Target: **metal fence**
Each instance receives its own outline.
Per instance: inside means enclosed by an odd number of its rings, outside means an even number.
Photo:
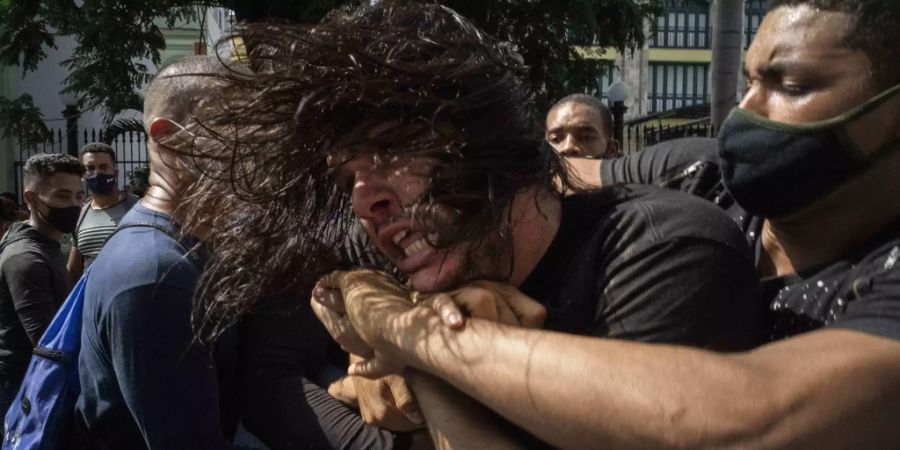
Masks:
[[[686,137],[715,137],[715,131],[708,116],[697,120],[675,125],[667,125],[651,122],[643,122],[626,124],[623,135],[624,140],[623,147],[625,154],[637,152],[646,147],[668,140]]]
[[[149,160],[147,154],[147,135],[142,132],[129,131],[117,135],[111,142],[107,142],[114,150],[116,154],[116,167],[118,171],[117,181],[119,188],[124,190],[128,185],[133,170],[149,166]],[[51,139],[39,144],[28,146],[19,141],[18,150],[18,159],[14,162],[15,190],[19,203],[23,203],[22,195],[23,191],[24,167],[25,163],[31,156],[41,153],[67,153],[67,135],[63,129],[51,129]],[[78,147],[95,142],[106,142],[103,130],[93,129],[84,129],[78,135]]]

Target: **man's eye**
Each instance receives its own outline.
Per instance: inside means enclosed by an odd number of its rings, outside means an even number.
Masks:
[[[548,142],[555,144],[560,142],[561,138],[557,135],[553,134],[547,137]]]
[[[782,90],[790,95],[797,96],[808,94],[810,90],[809,86],[802,84],[796,83],[786,82],[782,84]]]
[[[596,141],[596,136],[595,136],[591,134],[585,134],[587,135],[582,135],[580,136],[580,140],[586,142],[593,142],[595,139]]]

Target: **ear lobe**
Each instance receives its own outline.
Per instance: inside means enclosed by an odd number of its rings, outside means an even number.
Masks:
[[[612,158],[620,156],[620,144],[615,138],[611,138],[608,143],[606,153],[607,156]]]
[[[25,190],[22,197],[26,204],[31,208],[34,203],[35,203],[34,198],[36,194],[32,191],[28,190]]]
[[[158,141],[167,137],[183,129],[183,127],[170,119],[162,117],[157,117],[151,121],[148,131],[151,139],[155,141]]]

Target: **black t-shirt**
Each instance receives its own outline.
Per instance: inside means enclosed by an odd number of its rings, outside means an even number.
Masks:
[[[25,222],[14,224],[0,244],[0,378],[18,382],[24,376],[34,348],[66,297],[69,287],[65,271],[65,258],[61,251],[59,242],[42,234]]]
[[[872,239],[840,260],[796,274],[762,280],[763,288],[762,303],[767,305],[767,336],[770,341],[825,327],[846,328],[900,340],[900,216],[892,224],[886,227]],[[638,180],[651,184],[664,184],[678,169],[702,160],[709,173],[716,172],[716,139],[691,139],[670,141],[645,150],[650,154],[639,157],[640,153],[616,160],[606,160],[601,167],[601,179],[605,186]],[[719,183],[695,194],[715,201],[729,213],[742,230],[758,261],[761,251],[760,231],[764,220],[749,214],[734,202]],[[675,183],[675,187],[680,188],[691,183]]]
[[[561,226],[549,249],[521,287],[522,292],[548,307],[547,329],[575,334],[643,341],[673,343],[725,350],[745,349],[758,344],[763,310],[758,305],[759,288],[751,254],[737,228],[722,211],[709,203],[681,193],[650,186],[630,185],[570,196],[563,200]]]

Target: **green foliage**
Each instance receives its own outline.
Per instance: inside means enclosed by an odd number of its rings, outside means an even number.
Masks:
[[[621,51],[641,47],[645,42],[644,29],[645,20],[653,18],[662,11],[662,0],[637,1],[633,0],[447,0],[442,3],[456,10],[496,37],[515,43],[529,68],[529,77],[536,94],[536,105],[539,110],[544,110],[557,99],[574,92],[594,92],[603,67],[596,60],[582,58],[577,52],[578,47],[594,47],[592,51],[600,53],[604,47],[612,47]]]
[[[35,70],[38,64],[45,56],[44,48],[54,46],[54,35],[75,35],[77,44],[72,56],[63,63],[69,71],[63,92],[78,93],[82,110],[102,107],[108,120],[117,113],[129,109],[141,109],[141,99],[135,91],[153,75],[145,60],[157,65],[161,62],[161,51],[165,49],[165,39],[155,21],[161,21],[170,27],[180,20],[189,20],[198,18],[198,5],[210,5],[213,1],[155,0],[84,0],[80,7],[71,0],[10,0],[0,7],[0,16],[3,20],[0,29],[0,63],[21,66],[24,73]]]
[[[203,6],[224,6],[233,9],[240,20],[258,20],[269,17],[301,22],[316,22],[332,9],[342,5],[365,3],[370,0],[86,0],[79,6],[72,0],[0,0],[0,64],[21,66],[24,73],[35,70],[39,62],[46,56],[45,48],[54,46],[54,35],[73,35],[78,43],[72,56],[63,63],[69,71],[64,91],[79,95],[81,110],[103,108],[107,121],[121,111],[141,108],[141,99],[135,91],[152,77],[150,64],[159,65],[166,42],[157,22],[170,27],[180,20],[197,20]],[[644,41],[644,22],[660,12],[663,0],[445,0],[445,4],[466,16],[493,35],[516,44],[530,68],[529,78],[537,94],[536,106],[543,110],[555,99],[573,92],[594,91],[601,68],[596,61],[583,59],[576,51],[577,46],[613,47],[622,50],[641,46]],[[4,108],[0,114],[9,115]]]
[[[44,16],[48,13],[43,8],[44,4],[36,1],[21,1],[13,3],[14,0],[7,0],[0,4],[0,64],[12,66],[21,66],[24,73],[36,69],[37,65],[46,55],[44,47],[55,48],[53,34],[47,31],[47,20]]]
[[[262,20],[269,18],[279,18],[301,23],[317,23],[330,11],[338,7],[350,4],[368,3],[368,0],[307,0],[303,1],[293,0],[222,0],[221,5],[235,11],[236,20],[250,22]]]
[[[0,96],[0,135],[17,137],[22,145],[29,147],[45,142],[51,138],[51,133],[44,123],[40,110],[33,105],[32,96],[24,94],[13,101]]]

